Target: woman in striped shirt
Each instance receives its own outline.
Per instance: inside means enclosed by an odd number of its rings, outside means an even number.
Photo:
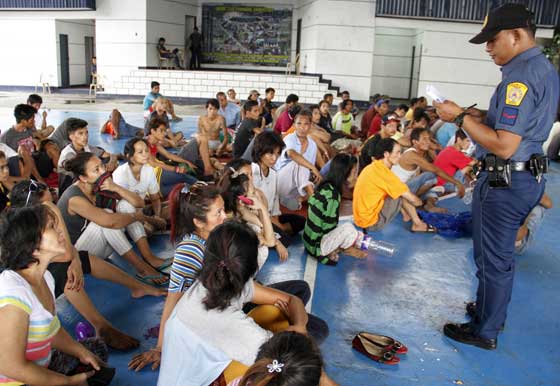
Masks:
[[[168,292],[161,319],[157,346],[149,351],[136,355],[129,363],[129,369],[139,371],[152,362],[152,370],[157,369],[160,363],[164,332],[164,326],[172,311],[183,295],[190,287],[202,268],[206,240],[210,232],[217,226],[223,223],[226,218],[223,200],[218,189],[203,182],[199,182],[189,187],[185,185],[178,185],[170,194],[171,232],[171,240],[177,243],[175,255],[170,274],[170,281]]]
[[[0,225],[0,263],[4,270],[0,275],[0,385],[40,384],[45,385],[84,385],[94,371],[84,372],[70,376],[64,375],[51,365],[51,359],[54,349],[76,358],[82,363],[90,366],[97,371],[101,370],[102,361],[84,346],[78,343],[62,328],[56,315],[54,293],[54,280],[47,267],[50,262],[67,259],[63,233],[55,231],[55,216],[44,206],[14,209],[3,215]]]

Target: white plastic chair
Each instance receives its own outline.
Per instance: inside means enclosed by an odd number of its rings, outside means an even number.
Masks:
[[[176,67],[175,65],[174,58],[170,57],[163,57],[159,56],[159,52],[158,51],[159,65],[159,69],[165,68],[166,69],[172,69]],[[182,49],[179,49],[178,53],[177,54],[179,61],[180,64],[183,64],[184,58],[184,53]]]
[[[89,87],[89,96],[93,95],[95,97],[98,90],[103,90],[102,82],[103,76],[98,73],[94,74],[92,74],[92,82]]]
[[[166,68],[164,69],[169,69],[174,67],[173,62],[173,58],[163,57],[159,56],[159,69]]]
[[[300,73],[300,54],[299,54],[297,55],[296,56],[295,61],[294,63],[290,62],[287,63],[286,70],[286,75],[291,75],[292,69],[293,67],[293,72],[294,70],[299,77]]]
[[[38,83],[35,86],[35,93],[37,93],[38,89],[38,87],[42,87],[42,93],[44,94],[46,93],[51,94],[50,84],[50,80],[54,79],[53,78],[52,74],[47,74],[41,73],[40,76]]]

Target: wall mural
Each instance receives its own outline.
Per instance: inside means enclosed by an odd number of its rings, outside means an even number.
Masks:
[[[292,28],[292,9],[285,6],[247,6],[234,4],[216,5],[203,5],[202,33],[203,37],[203,62],[218,64],[244,64],[268,66],[286,66],[290,59]]]

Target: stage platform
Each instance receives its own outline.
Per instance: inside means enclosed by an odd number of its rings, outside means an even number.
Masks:
[[[319,102],[325,93],[332,93],[336,98],[338,87],[332,87],[329,81],[324,80],[318,75],[287,75],[275,73],[204,70],[194,71],[183,70],[147,69],[132,70],[128,75],[122,76],[120,80],[106,86],[104,91],[98,95],[139,95],[144,96],[150,89],[151,80],[160,82],[161,93],[167,97],[200,98],[204,99],[214,98],[216,93],[220,91],[226,92],[230,87],[236,90],[238,99],[245,100],[252,89],[259,90],[263,99],[265,89],[272,86],[276,91],[275,101],[283,103],[287,95],[293,93],[298,95],[301,103],[311,104]]]
[[[498,350],[486,351],[459,344],[442,336],[442,326],[449,321],[467,321],[464,310],[465,301],[473,299],[476,284],[472,256],[472,242],[470,238],[447,239],[437,235],[411,233],[399,217],[375,237],[396,244],[399,250],[392,258],[372,255],[362,261],[343,256],[337,267],[319,265],[307,258],[300,240],[289,248],[289,261],[281,264],[273,251],[258,277],[264,283],[307,278],[314,292],[310,311],[327,321],[330,327],[330,335],[321,347],[325,360],[327,372],[341,385],[368,386],[447,385],[498,386],[559,385],[560,364],[557,346],[560,341],[560,303],[556,300],[560,291],[560,254],[558,245],[558,229],[560,225],[560,211],[557,207],[548,211],[536,241],[523,256],[516,257],[516,277],[506,330],[500,335]],[[140,350],[126,353],[111,352],[109,363],[118,369],[113,384],[119,386],[156,385],[158,372],[147,369],[137,373],[127,370],[127,363],[134,354],[152,347],[156,341],[147,331],[158,324],[164,300],[154,298],[132,299],[125,288],[87,277],[86,288],[98,308],[114,325],[142,341]],[[356,333],[363,330],[387,334],[402,340],[410,350],[398,366],[387,366],[372,361],[351,349],[351,340]],[[115,152],[121,152],[125,140],[114,141],[107,136],[100,136],[97,131],[109,111],[89,112],[51,110],[48,121],[55,124],[72,115],[89,121],[91,143]],[[56,305],[63,324],[73,335],[74,327],[82,319],[64,299],[60,298]],[[548,176],[547,193],[556,201],[560,195],[560,164],[554,163]],[[163,258],[173,255],[173,248],[165,236],[156,236],[149,241],[156,253]],[[174,130],[182,130],[188,138],[196,127],[196,116],[187,116],[182,122],[174,123]],[[467,209],[461,201],[452,198],[444,204],[456,212]],[[142,125],[142,113],[129,113],[124,116],[132,124]],[[122,258],[115,256],[110,260],[131,273],[131,268]],[[12,124],[12,116],[1,116],[0,127],[4,129]]]

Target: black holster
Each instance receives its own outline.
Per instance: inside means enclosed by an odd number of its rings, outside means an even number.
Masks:
[[[488,174],[488,182],[490,187],[495,188],[511,188],[511,166],[509,160],[505,160],[500,158],[493,154],[488,154],[484,159],[483,163],[484,169]]]
[[[533,154],[530,159],[528,163],[529,163],[529,171],[531,172],[532,176],[536,177],[539,182],[542,177],[542,175],[548,172],[548,168],[549,164],[548,159],[545,155],[539,154]]]

